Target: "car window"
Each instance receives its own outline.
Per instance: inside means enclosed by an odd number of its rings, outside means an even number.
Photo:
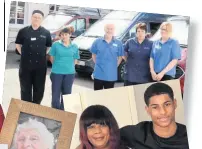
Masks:
[[[66,26],[70,26],[74,27],[74,30],[76,30],[76,21],[78,20],[76,20],[72,21],[69,25]]]
[[[54,15],[49,15],[43,20],[42,25],[42,26],[48,30],[52,31],[57,30],[64,26],[68,21],[72,19],[72,16],[62,15],[56,15],[52,14]]]
[[[129,38],[131,38],[135,37],[136,33],[136,23],[129,31]]]
[[[86,27],[86,23],[85,19],[77,19],[77,25],[76,30],[79,31],[84,31]]]
[[[98,19],[89,19],[89,24],[90,26],[95,23]]]
[[[161,24],[162,23],[150,22],[149,23],[149,24],[151,36],[153,36],[159,28]]]
[[[132,20],[138,13],[139,12],[127,11],[113,11],[111,12],[104,17],[104,19],[119,19]]]
[[[116,19],[112,20],[108,19],[103,19],[98,21],[94,24],[85,32],[84,36],[89,36],[100,37],[104,36],[104,26],[109,23],[112,23],[113,22],[115,26],[115,36],[119,36],[124,32],[131,22],[130,20],[122,20]]]

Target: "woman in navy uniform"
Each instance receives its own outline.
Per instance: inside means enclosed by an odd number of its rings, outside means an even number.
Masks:
[[[21,91],[21,98],[22,100],[35,103],[40,104],[42,100],[44,93],[45,84],[47,67],[47,60],[46,55],[48,51],[52,44],[51,36],[49,31],[42,27],[41,28],[41,23],[44,16],[43,12],[39,10],[34,10],[32,14],[31,23],[31,25],[23,28],[19,30],[16,40],[16,47],[18,51],[21,55],[21,58],[19,71],[19,75]]]

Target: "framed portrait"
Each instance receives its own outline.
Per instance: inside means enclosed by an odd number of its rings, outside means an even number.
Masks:
[[[59,110],[44,106],[24,101],[16,99],[12,99],[9,107],[8,112],[3,125],[0,138],[0,144],[8,144],[8,149],[18,149],[30,147],[37,149],[65,149],[70,148],[74,128],[76,122],[77,114],[69,112]]]

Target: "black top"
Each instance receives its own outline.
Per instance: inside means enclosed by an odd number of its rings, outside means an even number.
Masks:
[[[17,44],[21,44],[22,45],[21,52],[21,67],[32,68],[37,68],[46,66],[47,62],[46,61],[46,55],[47,47],[51,47],[52,43],[51,35],[50,32],[43,27],[40,27],[36,30],[33,29],[32,26],[28,26],[19,30],[15,43]]]
[[[173,136],[169,138],[162,138],[156,135],[153,130],[153,126],[152,122],[144,121],[145,122],[140,122],[140,123],[136,125],[132,125],[126,126],[120,129],[121,139],[124,143],[127,146],[133,149],[189,149],[187,134],[186,127],[187,126],[177,123],[177,130],[174,136]]]

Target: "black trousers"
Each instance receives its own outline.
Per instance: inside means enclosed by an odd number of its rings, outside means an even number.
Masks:
[[[173,77],[168,75],[164,75],[164,77],[160,80],[163,81],[175,79]]]
[[[105,89],[114,88],[115,81],[106,81],[95,79],[94,80],[94,90],[102,90],[104,88]]]
[[[19,72],[19,76],[21,91],[21,100],[22,100],[35,103],[38,104],[40,104],[44,95],[45,84],[46,78],[47,67],[44,67],[35,69],[31,69],[20,67]]]
[[[127,80],[124,80],[124,86],[136,85],[141,84],[143,83],[131,82]]]

